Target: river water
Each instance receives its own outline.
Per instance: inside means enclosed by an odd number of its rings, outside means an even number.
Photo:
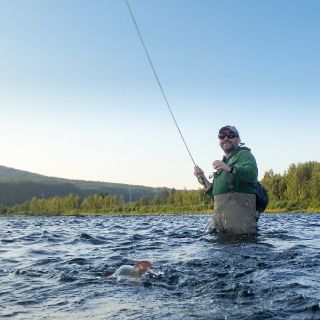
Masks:
[[[212,319],[320,319],[320,214],[263,214],[259,222],[259,233],[254,237],[235,237],[204,233],[203,229],[210,215],[100,216],[0,217],[0,317],[11,319]],[[119,282],[114,278],[108,276],[122,265],[131,265],[138,260],[150,260],[153,264],[153,268],[136,281]]]

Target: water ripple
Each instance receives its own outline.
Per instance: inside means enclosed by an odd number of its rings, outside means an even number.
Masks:
[[[249,237],[203,233],[203,229],[209,219],[209,215],[159,216],[136,216],[4,217],[0,217],[0,240],[2,244],[0,251],[0,296],[3,302],[0,311],[2,317],[16,319],[83,319],[87,318],[102,319],[158,319],[162,318],[171,319],[320,319],[320,277],[318,272],[320,264],[319,225],[320,215],[297,215],[262,215],[258,235]],[[133,265],[136,260],[150,260],[154,267],[137,281],[119,283],[109,276],[123,265]]]

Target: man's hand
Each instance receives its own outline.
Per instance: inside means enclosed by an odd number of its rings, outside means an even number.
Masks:
[[[194,169],[194,174],[197,178],[202,177],[204,177],[204,173],[202,169],[197,166],[195,166]]]
[[[231,168],[231,167],[222,161],[218,160],[215,160],[212,164],[213,168],[216,170],[221,170],[226,172],[230,172]]]
[[[212,185],[205,176],[203,170],[196,165],[194,168],[194,174],[197,178],[200,184],[202,184],[204,186],[205,190],[209,190],[210,189]]]

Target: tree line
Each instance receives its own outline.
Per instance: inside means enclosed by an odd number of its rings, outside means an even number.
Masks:
[[[143,196],[147,196],[150,198],[156,195],[162,195],[168,188],[157,188],[133,185],[97,182],[70,180],[74,182],[66,182],[58,178],[47,178],[46,182],[19,180],[3,180],[0,173],[0,203],[6,206],[12,206],[30,200],[34,197],[39,198],[51,198],[56,196],[63,197],[73,194],[77,195],[82,199],[86,197],[101,193],[111,195],[123,195],[125,201],[136,200]]]
[[[268,191],[270,202],[267,208],[271,211],[303,211],[320,212],[320,163],[315,161],[310,161],[308,162],[295,164],[291,164],[288,169],[283,175],[279,174],[276,174],[271,170],[265,173],[261,182]]]
[[[67,196],[56,196],[49,198],[38,198],[34,197],[29,201],[9,207],[0,205],[0,212],[10,214],[92,214],[115,213],[129,213],[133,214],[146,213],[166,213],[197,212],[206,212],[211,210],[212,206],[210,198],[205,196],[202,190],[193,191],[185,190],[179,191],[171,189],[160,196],[156,195],[152,197],[142,196],[139,200],[125,203],[123,195],[109,195],[101,193],[85,197],[82,200],[77,194],[71,194]]]
[[[90,213],[94,214],[111,213],[177,213],[212,212],[212,200],[201,190],[178,190],[172,189],[164,191],[161,195],[157,194],[152,196],[143,195],[136,201],[126,201],[123,195],[110,195],[102,193],[87,196],[82,198],[78,195],[72,193],[66,196],[55,196],[48,198],[35,197],[23,203],[10,206],[0,205],[0,213],[17,214],[73,214]],[[291,164],[288,169],[282,174],[276,174],[271,170],[267,171],[261,181],[262,185],[268,190],[269,198],[269,204],[266,211],[277,212],[287,212],[300,211],[320,212],[320,162],[311,161],[305,163]]]

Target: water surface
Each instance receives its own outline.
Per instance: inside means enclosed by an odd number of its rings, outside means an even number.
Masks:
[[[264,214],[259,221],[259,234],[254,237],[233,237],[204,233],[203,230],[210,216],[206,215],[109,216],[44,217],[0,217],[0,302],[0,316],[11,319],[113,319],[320,319],[320,246],[319,242],[320,228],[320,214]],[[135,283],[119,282],[108,276],[123,264],[132,264],[137,260],[150,260],[154,268]]]

